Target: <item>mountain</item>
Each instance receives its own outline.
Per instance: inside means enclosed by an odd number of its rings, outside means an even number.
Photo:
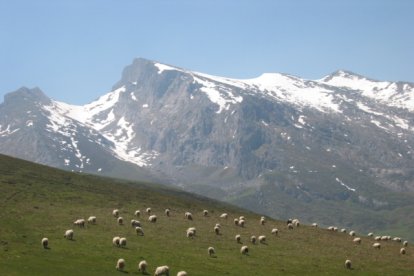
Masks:
[[[126,265],[124,273],[131,275],[153,275],[157,266],[166,265],[170,267],[170,275],[177,275],[177,271],[184,270],[190,275],[206,276],[215,275],[321,275],[342,275],[349,272],[365,275],[412,275],[414,271],[414,255],[409,241],[405,256],[399,253],[402,243],[393,241],[381,241],[381,250],[373,248],[374,238],[366,236],[366,232],[356,232],[362,241],[360,245],[352,242],[354,238],[347,233],[336,232],[303,224],[290,230],[286,227],[286,222],[267,218],[264,226],[259,223],[261,215],[176,189],[154,184],[108,178],[64,171],[0,155],[0,205],[2,209],[0,234],[0,275],[115,275],[117,259],[124,258]],[[89,215],[96,217],[96,224],[86,224],[84,228],[73,225],[74,221],[80,218],[88,219]],[[116,236],[126,237],[127,243],[125,247],[114,246],[111,240]],[[142,237],[130,224],[132,219],[139,220],[144,233]],[[249,241],[251,236],[266,235],[266,242],[253,244]],[[144,259],[148,262],[147,273],[138,272],[138,263]],[[157,215],[157,223],[148,222],[148,215],[144,210],[151,207],[151,213]],[[246,223],[244,227],[236,226],[232,220],[244,215]],[[115,208],[124,219],[124,225],[119,225],[112,213]],[[67,229],[74,229],[74,240],[67,240],[63,236]],[[190,227],[196,227],[196,235],[192,238],[186,238],[186,230]],[[348,270],[343,266],[346,258],[352,261],[352,270]],[[245,245],[249,247],[249,255],[241,255],[240,248]],[[48,237],[49,243],[47,250],[42,247],[41,239]],[[211,257],[206,253],[209,246],[214,246],[216,253]],[[192,212],[193,220],[184,218],[184,212]],[[216,223],[220,223],[220,236],[213,229]],[[228,214],[228,219],[219,218],[224,211]],[[136,209],[141,210],[140,218],[134,215]],[[278,235],[271,234],[273,227],[278,229]],[[170,208],[170,216],[165,216],[165,208]],[[241,235],[240,243],[235,241],[235,235]],[[202,213],[205,208],[209,211],[207,217]]]
[[[318,80],[308,80],[286,74],[266,73],[256,78],[242,80],[213,76],[143,59],[137,59],[123,70],[121,79],[109,92],[90,104],[76,106],[49,99],[38,89],[22,88],[5,96],[4,103],[0,105],[0,152],[6,154],[69,170],[101,174],[132,179],[144,179],[177,185],[190,191],[233,203],[273,217],[287,218],[301,213],[306,222],[320,216],[326,225],[339,223],[348,227],[392,229],[401,235],[414,225],[400,220],[406,217],[412,218],[414,187],[413,149],[414,145],[414,83],[377,81],[346,71],[339,71]]]

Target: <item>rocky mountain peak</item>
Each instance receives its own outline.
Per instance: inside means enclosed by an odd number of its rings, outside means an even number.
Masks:
[[[24,103],[28,104],[37,103],[44,105],[50,103],[50,98],[47,97],[40,89],[36,87],[31,89],[26,87],[22,87],[17,90],[9,93],[4,96],[4,103],[7,104],[20,104]]]

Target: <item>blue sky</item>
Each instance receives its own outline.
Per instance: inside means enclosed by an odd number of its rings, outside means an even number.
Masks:
[[[414,1],[406,0],[354,0],[301,0],[272,1],[260,0],[150,0],[59,0],[0,0],[0,103],[5,94],[24,86],[41,88],[50,98],[74,104],[85,104],[108,92],[119,79],[123,68],[137,56],[205,73],[236,78],[253,78],[265,72],[287,73],[310,79],[317,79],[338,69],[346,69],[375,79],[390,80],[414,81]]]

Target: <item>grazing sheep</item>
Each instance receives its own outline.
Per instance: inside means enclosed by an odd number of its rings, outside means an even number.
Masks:
[[[237,243],[241,243],[241,235],[237,234],[235,237],[235,239]]]
[[[181,271],[177,273],[177,276],[187,276],[187,273],[185,271]]]
[[[330,231],[334,231],[334,226],[329,226],[327,229]]]
[[[381,236],[377,236],[374,238],[376,241],[380,241],[381,240]]]
[[[90,216],[87,221],[88,223],[92,224],[96,224],[96,216]]]
[[[168,216],[169,218],[170,214],[170,209],[166,208],[168,209],[165,209],[165,213],[167,217]]]
[[[402,241],[400,237],[395,237],[394,236],[393,241],[400,242],[401,244]]]
[[[203,216],[208,216],[209,213],[208,210],[203,210]]]
[[[240,220],[246,220],[244,216],[240,216],[239,219]]]
[[[44,249],[45,247],[45,249],[48,248],[49,241],[48,238],[43,238],[41,241],[41,243]]]
[[[148,221],[153,222],[151,223],[156,223],[157,219],[157,216],[155,215],[151,215],[150,217],[149,215]]]
[[[135,228],[136,234],[139,235],[144,236],[144,232],[142,228],[143,227],[138,226],[136,227]]]
[[[208,253],[210,257],[215,254],[215,249],[213,247],[209,247],[208,249]]]
[[[369,233],[368,234],[369,237],[373,237],[373,233],[371,232]]]
[[[256,236],[252,235],[250,239],[250,240],[254,245],[256,242]]]
[[[132,219],[131,222],[131,226],[134,227],[140,227],[141,225],[140,221]]]
[[[191,227],[187,229],[187,231],[191,231],[195,233],[193,234],[196,235],[196,228],[195,227]]]
[[[400,254],[405,255],[406,254],[406,250],[404,246],[403,248],[400,249]]]
[[[350,260],[348,258],[345,262],[345,268],[350,269],[351,269],[351,267],[352,265]]]
[[[248,247],[249,246],[242,246],[240,251],[241,253],[242,254],[247,255],[249,250]]]
[[[277,228],[273,228],[271,232],[271,234],[276,235],[278,235],[278,229]]]
[[[310,226],[317,228],[318,226],[318,224],[316,223],[312,223],[312,225]]]
[[[258,237],[259,242],[263,244],[266,243],[266,236],[262,235]]]
[[[214,231],[216,235],[220,235],[220,227],[215,226],[214,229]]]
[[[117,246],[118,248],[120,245],[120,237],[116,236],[117,237],[114,237],[112,241],[113,245]]]
[[[185,218],[187,218],[189,220],[193,220],[193,217],[191,213],[189,212],[185,212]]]
[[[297,227],[301,226],[300,225],[300,221],[297,219],[293,219],[292,222],[293,225]]]
[[[239,219],[237,218],[234,219],[234,223],[237,227],[239,224]]]
[[[72,229],[68,229],[70,230],[66,230],[64,236],[64,238],[71,240],[73,240],[74,232]]]
[[[119,217],[118,216],[117,221],[119,225],[123,225],[123,217]]]
[[[116,266],[116,269],[122,271],[123,271],[123,270],[125,266],[125,260],[123,259],[118,259]]]
[[[390,240],[389,239],[389,237],[387,236],[381,236],[381,240],[384,241]]]
[[[361,244],[361,238],[357,237],[353,239],[353,242],[357,244]]]
[[[120,238],[119,243],[121,247],[126,247],[127,243],[127,239],[125,237],[121,237],[123,238]]]
[[[216,222],[215,227],[217,227],[221,228],[221,224],[217,223]]]
[[[238,224],[240,227],[244,227],[245,223],[245,220],[239,220]]]
[[[381,248],[381,244],[379,243],[374,243],[373,246],[374,248],[379,249]]]
[[[151,208],[147,207],[149,208],[146,208],[146,212],[149,216],[151,213]]]
[[[146,273],[146,270],[148,266],[147,262],[144,260],[143,260],[139,262],[138,266],[138,270],[142,273],[144,273],[142,274]]]
[[[81,227],[85,227],[85,220],[83,219],[78,219],[72,223],[75,225]]]
[[[193,238],[195,236],[195,232],[190,230],[188,230],[187,229],[186,234],[188,238]]]
[[[136,210],[134,213],[134,214],[136,217],[140,217],[140,210]]]
[[[346,233],[347,232],[345,228],[343,228],[339,231],[342,233]]]
[[[263,216],[260,220],[260,224],[263,225],[265,225],[266,221],[264,217]]]
[[[168,276],[169,274],[169,267],[165,265],[164,266],[160,266],[156,268],[154,275],[155,276],[159,276],[164,275]]]
[[[220,215],[220,218],[227,219],[228,218],[228,214],[226,213],[224,213]]]
[[[333,231],[336,232],[338,231],[338,228],[337,227],[333,227]]]
[[[293,229],[293,225],[294,224],[290,223],[288,224],[287,225],[288,229],[291,230]]]
[[[404,247],[407,247],[408,245],[408,241],[404,241],[403,244]]]
[[[118,209],[114,209],[112,212],[112,213],[114,217],[118,217],[119,215],[119,210]]]
[[[350,231],[349,234],[351,236],[355,236],[356,235],[355,231]]]

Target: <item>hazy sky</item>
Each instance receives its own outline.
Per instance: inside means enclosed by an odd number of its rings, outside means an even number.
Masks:
[[[15,90],[22,86],[41,88],[51,98],[74,104],[85,104],[108,92],[119,79],[123,68],[137,56],[205,73],[236,78],[253,78],[265,72],[276,72],[287,73],[310,79],[317,79],[338,69],[346,69],[375,79],[390,80],[414,81],[414,1],[406,0],[358,0],[352,1],[318,0],[288,0],[284,1],[268,0],[176,0],[66,0],[0,0],[0,103],[4,94]]]

